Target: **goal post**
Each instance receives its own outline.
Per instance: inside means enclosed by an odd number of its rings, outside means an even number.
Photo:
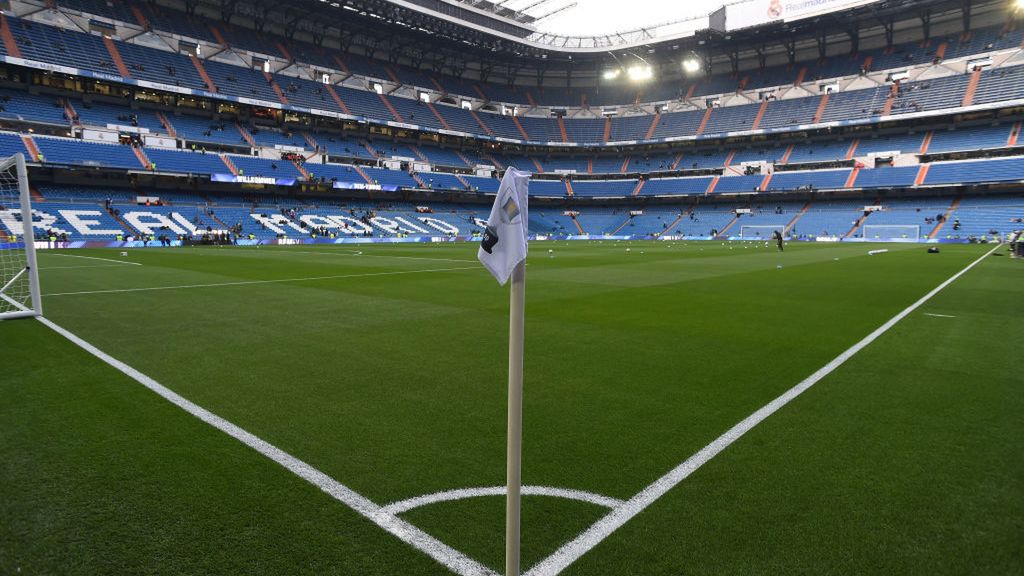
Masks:
[[[920,225],[864,225],[862,228],[862,235],[865,240],[890,241],[917,241],[920,237]]]
[[[42,315],[42,305],[36,258],[31,200],[25,158],[21,153],[0,160],[0,320]]]
[[[759,225],[741,226],[740,233],[740,238],[747,240],[749,239],[762,240],[768,240],[772,239],[775,231],[785,235],[785,225],[780,224],[778,225]]]

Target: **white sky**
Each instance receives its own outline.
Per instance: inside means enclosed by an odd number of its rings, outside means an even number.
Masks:
[[[726,3],[730,0],[575,0],[579,5],[543,20],[537,26],[538,30],[563,35],[591,35],[627,31],[650,25],[677,20],[693,16],[705,15]],[[529,11],[532,15],[539,16],[569,3],[573,0],[551,0]],[[515,10],[531,5],[537,0],[510,0],[506,6]]]

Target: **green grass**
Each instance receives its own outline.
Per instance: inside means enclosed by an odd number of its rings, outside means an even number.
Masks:
[[[40,253],[47,317],[205,408],[278,446],[380,504],[438,491],[504,484],[507,295],[476,262],[473,245],[394,245],[361,248],[325,247],[147,250],[129,254],[138,267]],[[566,574],[1020,573],[1024,568],[1024,449],[1024,404],[1018,352],[1024,333],[1020,262],[993,255],[794,402],[775,414],[567,569]],[[979,256],[987,246],[949,246],[930,256],[920,245],[891,245],[889,254],[867,257],[868,245],[791,245],[783,255],[762,247],[701,243],[613,243],[535,244],[528,268],[523,483],[577,489],[627,499],[771,399],[797,383]],[[32,320],[0,323],[0,573],[36,574],[446,574],[446,569],[262,456],[183,412]],[[402,517],[496,570],[503,564],[503,498],[489,496],[414,509]],[[524,566],[532,566],[605,513],[596,505],[542,497],[524,497]],[[120,260],[116,250],[65,253]]]

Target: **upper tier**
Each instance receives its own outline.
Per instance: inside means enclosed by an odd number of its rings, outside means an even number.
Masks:
[[[968,34],[936,37],[925,45],[915,42],[810,61],[731,74],[717,74],[685,81],[660,81],[641,87],[621,83],[589,88],[555,88],[513,87],[452,77],[324,48],[210,20],[145,3],[107,2],[103,0],[68,0],[58,5],[117,22],[120,27],[149,29],[194,39],[205,45],[203,54],[223,53],[212,58],[248,64],[231,50],[260,54],[272,59],[272,69],[283,73],[278,76],[299,78],[277,81],[283,86],[296,81],[298,90],[285,96],[299,105],[345,113],[342,106],[302,83],[319,77],[316,72],[331,72],[333,83],[352,75],[381,80],[391,86],[417,87],[447,95],[514,104],[523,109],[546,107],[630,106],[641,102],[664,102],[694,99],[701,108],[703,96],[733,93],[737,91],[754,92],[765,87],[815,82],[822,79],[856,75],[863,70],[885,70],[929,63],[939,59],[949,60],[980,53],[1021,47],[1024,30],[1008,30],[1004,27],[979,28]],[[139,63],[164,70],[164,60],[175,68],[180,85],[205,91],[211,85],[180,58],[176,66],[163,56],[150,61],[126,53],[123,58],[131,76],[164,83],[166,78],[153,79],[133,66]],[[211,72],[213,83],[220,93],[279,100],[258,72],[254,86],[239,76],[239,90],[233,90]],[[118,73],[117,59],[110,57],[99,38],[95,61],[84,69],[107,73]],[[562,133],[555,125],[550,130],[536,129],[537,137],[527,131],[530,140],[559,141]],[[59,52],[45,62],[68,64],[68,55],[76,56],[72,41],[66,43],[67,52]],[[35,34],[11,26],[19,46],[26,38],[36,44]],[[520,140],[525,136],[518,129],[494,130],[500,136]],[[56,51],[55,37],[43,38],[43,50]],[[588,132],[588,142],[602,142],[602,130]],[[392,119],[390,112],[378,106],[373,117]],[[21,46],[26,58],[38,58],[37,51]],[[149,42],[145,33],[132,42]],[[638,138],[611,138],[631,140],[642,139],[646,132],[640,130]],[[433,128],[444,128],[442,121],[435,119]],[[482,129],[474,123],[469,123],[475,133]],[[360,105],[355,105],[353,113],[359,115]],[[171,41],[169,50],[179,48]]]

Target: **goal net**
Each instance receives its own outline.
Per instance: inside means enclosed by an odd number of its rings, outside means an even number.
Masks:
[[[0,320],[41,315],[41,300],[35,254],[34,233],[32,222],[32,212],[25,161],[21,154],[0,159]]]
[[[740,232],[741,239],[752,239],[756,240],[761,239],[768,240],[772,239],[775,231],[778,231],[785,236],[785,225],[762,225],[742,226]]]
[[[866,225],[862,227],[863,238],[866,240],[891,241],[917,241],[920,236],[920,225]]]

